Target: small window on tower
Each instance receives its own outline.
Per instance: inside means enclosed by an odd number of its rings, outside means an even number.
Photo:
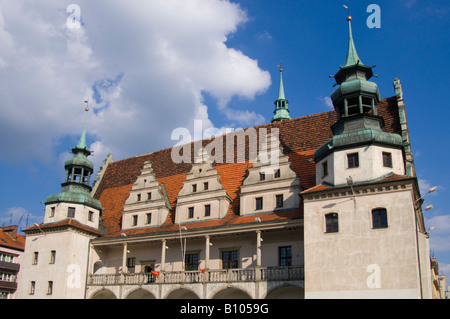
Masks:
[[[392,164],[392,154],[387,152],[383,152],[383,166],[386,167],[392,168],[393,167]]]
[[[351,154],[347,154],[348,164],[348,168],[355,168],[359,167],[359,157],[358,153],[353,153]]]
[[[55,207],[51,207],[50,214],[49,218],[50,217],[51,218],[55,216]]]
[[[68,212],[67,217],[70,218],[75,218],[75,210],[77,210],[73,207],[69,207],[68,210]]]
[[[322,162],[322,177],[324,177],[328,176],[328,164],[326,160],[323,164]]]

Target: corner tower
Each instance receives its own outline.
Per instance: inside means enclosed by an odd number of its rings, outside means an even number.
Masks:
[[[334,76],[337,87],[331,95],[338,120],[331,128],[334,135],[330,140],[316,150],[315,154],[316,168],[316,184],[323,183],[333,185],[347,184],[347,178],[351,177],[354,182],[362,182],[374,180],[392,173],[404,175],[403,143],[400,135],[383,131],[384,119],[377,114],[377,105],[381,99],[377,84],[369,80],[374,76],[372,70],[374,66],[366,66],[361,60],[357,52],[353,38],[351,23],[352,19],[349,15],[347,18],[349,34],[348,49],[345,63]]]
[[[86,125],[88,109],[86,107],[83,130],[78,144],[71,150],[73,157],[65,161],[66,176],[60,193],[48,196],[45,202],[45,213],[44,222],[24,230],[26,237],[26,243],[19,287],[19,298],[32,299],[81,299],[85,297],[86,278],[90,247],[90,240],[101,236],[103,227],[100,218],[102,206],[99,201],[91,197],[90,177],[93,172],[93,165],[87,158],[91,153],[86,146]]]

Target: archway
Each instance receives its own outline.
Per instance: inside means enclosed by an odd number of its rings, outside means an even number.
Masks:
[[[92,299],[117,299],[117,297],[109,290],[104,289],[97,292],[90,298]]]
[[[178,289],[170,293],[166,298],[167,299],[200,299],[194,292],[188,289],[182,288],[180,289]]]
[[[146,290],[142,289],[137,289],[129,294],[126,298],[127,299],[156,299],[156,297],[150,292]]]
[[[292,286],[285,286],[274,289],[266,296],[266,299],[304,299],[304,290],[298,287]]]
[[[213,299],[252,299],[251,296],[242,290],[237,288],[227,288],[218,292],[214,295]]]

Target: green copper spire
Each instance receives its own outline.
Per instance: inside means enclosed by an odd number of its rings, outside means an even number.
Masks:
[[[87,117],[87,113],[89,110],[87,106],[85,109],[85,115],[83,128],[81,136],[79,141],[76,147],[78,149],[87,149],[86,142],[86,127]]]
[[[66,160],[65,163],[66,176],[65,181],[62,185],[62,190],[60,193],[48,196],[46,204],[65,202],[79,204],[83,204],[101,210],[101,203],[90,195],[91,188],[90,185],[90,178],[93,172],[93,163],[86,158],[91,154],[91,151],[87,149],[86,142],[86,128],[88,108],[87,106],[85,109],[85,115],[82,133],[78,144],[71,150],[73,157]]]
[[[347,56],[346,61],[344,67],[347,67],[358,64],[362,64],[362,63],[357,53],[353,38],[352,32],[351,21],[352,20],[351,16],[348,16],[347,19],[349,27],[349,39]]]
[[[288,101],[285,97],[284,87],[282,74],[283,70],[279,64],[280,70],[280,82],[278,99],[275,102],[275,106],[274,115],[271,121],[272,123],[276,121],[279,121],[291,119],[290,114],[289,116]]]

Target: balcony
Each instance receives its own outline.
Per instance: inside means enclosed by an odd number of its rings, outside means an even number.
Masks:
[[[3,281],[0,280],[0,289],[9,290],[16,290],[17,288],[17,282]]]
[[[0,261],[0,269],[2,270],[6,270],[18,272],[20,268],[20,264],[10,262]]]
[[[202,271],[182,271],[160,272],[158,277],[148,273],[109,274],[103,275],[89,275],[88,281],[88,285],[95,286],[122,285],[170,284],[208,283],[254,282],[259,281],[293,281],[304,280],[304,266],[290,266],[288,267],[264,267],[256,268],[234,269],[207,270],[203,273]]]

